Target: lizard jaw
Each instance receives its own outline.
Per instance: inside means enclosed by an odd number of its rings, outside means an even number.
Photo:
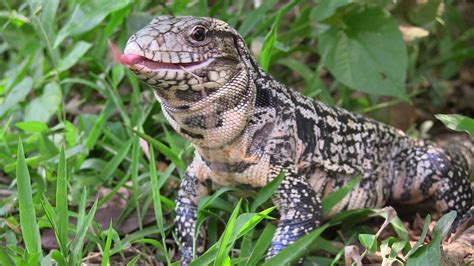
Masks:
[[[197,69],[206,67],[215,59],[209,58],[203,61],[199,61],[186,63],[171,63],[159,61],[155,61],[147,58],[143,56],[134,54],[124,54],[119,57],[118,61],[122,64],[127,65],[130,67],[144,67],[148,70],[151,70],[155,72],[163,70],[170,71],[186,71],[184,70],[191,71]]]
[[[135,47],[131,47],[127,46],[123,55],[118,48],[114,43],[109,40],[108,44],[112,55],[115,60],[121,64],[126,65],[130,68],[133,68],[143,70],[146,68],[146,70],[155,72],[164,71],[190,71],[201,68],[207,67],[215,58],[208,58],[204,60],[200,61],[188,62],[165,62],[161,61],[153,60],[137,53],[133,51]]]

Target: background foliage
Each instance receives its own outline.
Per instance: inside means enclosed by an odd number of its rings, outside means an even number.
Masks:
[[[53,259],[61,265],[101,262],[105,266],[108,262],[146,263],[172,263],[178,248],[173,233],[173,201],[180,178],[192,156],[192,147],[169,128],[150,92],[126,70],[108,58],[107,38],[123,47],[127,38],[158,14],[210,16],[225,20],[240,32],[263,67],[281,81],[318,100],[365,114],[409,131],[414,136],[425,137],[446,132],[438,122],[430,132],[434,113],[458,114],[436,116],[450,128],[474,134],[472,95],[468,92],[474,84],[472,65],[474,29],[462,15],[464,2],[434,0],[430,1],[346,0],[291,1],[284,3],[275,0],[257,1],[127,1],[88,0],[78,1],[41,0],[20,1],[6,0],[0,4],[0,265],[43,263],[48,266]],[[345,253],[357,261],[378,251],[379,262],[422,263],[439,257],[439,244],[454,217],[449,215],[440,220],[432,233],[430,245],[424,242],[431,217],[426,218],[421,240],[411,244],[404,224],[389,210],[362,210],[343,213],[331,219],[329,223],[299,242],[274,261],[291,261],[308,248],[317,251],[306,260],[323,264],[342,263],[344,247],[359,243],[360,252]],[[240,188],[222,188],[200,203],[199,221],[208,224],[208,252],[195,263],[253,265],[261,263],[275,228],[273,220],[278,214],[267,201],[278,184],[277,180],[257,193]],[[372,228],[359,222],[376,215],[392,225],[394,233],[389,237],[383,237]],[[350,186],[325,199],[326,212],[350,190]],[[239,201],[240,195],[252,195]]]

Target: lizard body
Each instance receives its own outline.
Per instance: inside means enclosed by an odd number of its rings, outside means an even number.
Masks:
[[[363,176],[362,180],[329,214],[333,214],[343,210],[370,207],[380,207],[391,201],[413,204],[432,197],[441,213],[456,209],[459,217],[472,217],[472,192],[470,187],[468,159],[457,151],[451,152],[424,141],[411,139],[401,131],[384,124],[340,108],[330,106],[306,97],[278,82],[262,70],[251,55],[241,36],[224,21],[208,18],[159,16],[129,39],[122,60],[136,75],[152,87],[166,117],[175,130],[193,143],[196,150],[194,159],[184,175],[176,201],[176,228],[182,247],[182,263],[187,264],[192,260],[198,200],[210,192],[206,184],[208,179],[219,185],[246,184],[258,188],[273,180],[282,170],[286,176],[272,198],[281,215],[278,228],[266,257],[271,257],[302,236],[319,226],[323,218],[320,198],[339,188],[356,176]],[[197,253],[203,253],[203,232],[197,234]]]

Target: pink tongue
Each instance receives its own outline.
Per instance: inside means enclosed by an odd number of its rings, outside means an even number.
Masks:
[[[133,65],[142,61],[143,61],[143,57],[138,55],[128,54],[124,54],[120,56],[119,61],[121,64],[132,65]]]
[[[133,65],[140,62],[144,60],[143,56],[131,54],[122,54],[121,52],[115,44],[109,40],[108,43],[113,59],[121,64],[129,65]]]

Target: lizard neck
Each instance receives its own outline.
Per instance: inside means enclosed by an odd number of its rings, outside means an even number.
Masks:
[[[187,105],[173,106],[164,98],[157,96],[161,104],[164,114],[174,129],[194,144],[198,150],[216,150],[228,148],[229,146],[241,141],[242,137],[246,132],[248,122],[252,115],[254,106],[256,93],[255,84],[252,78],[253,74],[249,72],[247,67],[243,66],[231,77],[227,83],[215,90],[211,94],[207,95],[205,90],[201,91],[204,93],[202,100],[195,102],[191,102]]]
[[[251,141],[250,135],[252,130],[249,125],[254,112],[257,95],[257,80],[266,75],[253,58],[241,37],[235,32],[234,39],[234,44],[239,55],[239,63],[235,65],[235,70],[232,70],[233,74],[224,84],[207,92],[205,87],[201,91],[201,100],[183,104],[175,105],[165,97],[157,96],[166,117],[174,129],[183,136],[192,142],[199,153],[206,161],[238,162],[246,159],[247,151]]]

